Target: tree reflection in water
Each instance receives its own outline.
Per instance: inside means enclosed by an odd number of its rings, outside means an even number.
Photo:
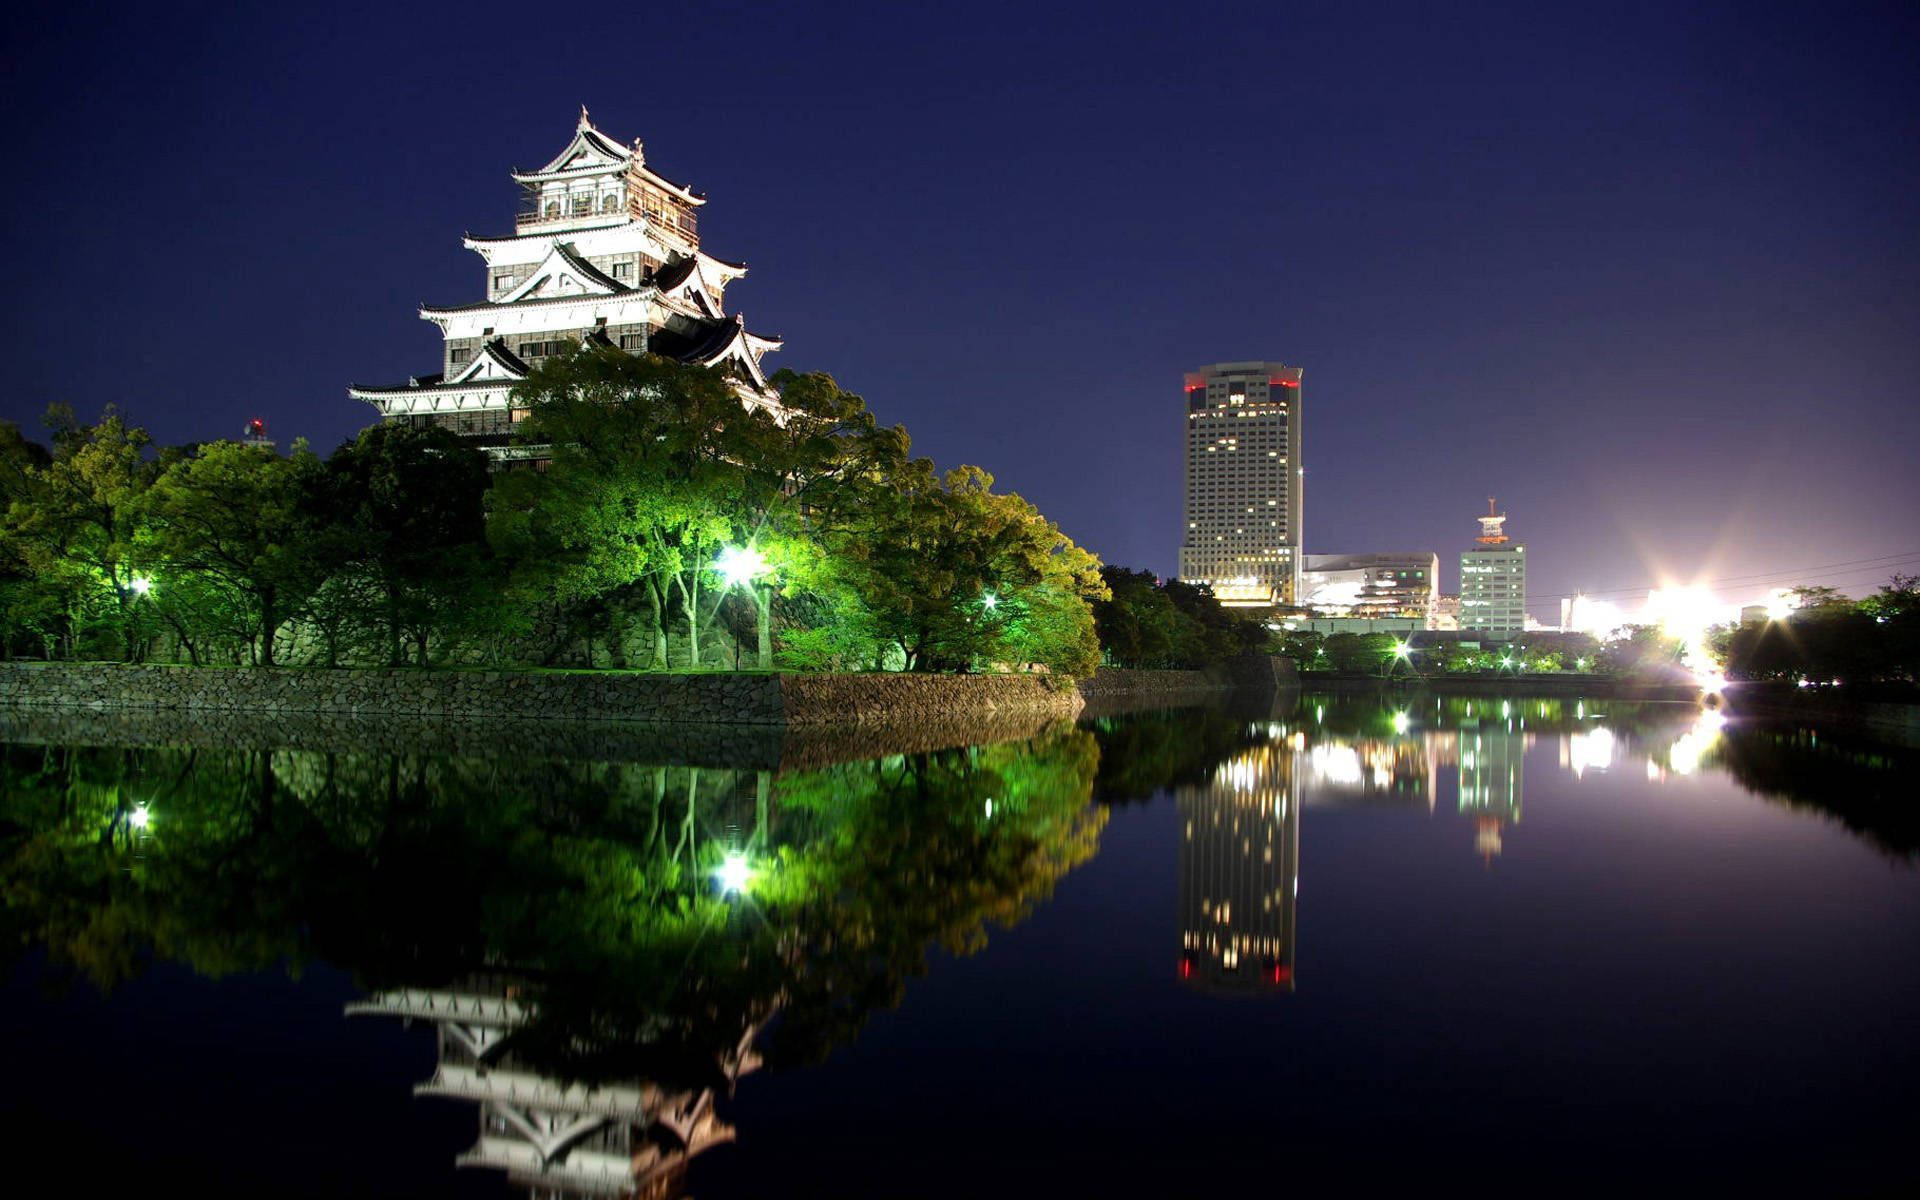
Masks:
[[[713,1097],[755,1064],[812,1062],[855,1035],[872,1010],[898,1003],[907,978],[924,970],[929,945],[964,954],[984,946],[988,924],[1014,925],[1096,849],[1106,810],[1089,804],[1098,752],[1089,733],[1064,728],[1031,741],[880,759],[797,773],[554,761],[509,762],[400,756],[7,746],[3,749],[5,917],[13,946],[47,945],[53,960],[107,989],[137,973],[150,953],[212,976],[322,960],[350,969],[372,994],[353,1011],[431,1019],[440,1041],[440,1067],[420,1090],[477,1102],[482,1135],[462,1163],[505,1169],[515,1180],[562,1192],[596,1194],[669,1189],[689,1156],[731,1134],[713,1115]],[[729,891],[714,876],[729,858],[747,867],[745,887]]]

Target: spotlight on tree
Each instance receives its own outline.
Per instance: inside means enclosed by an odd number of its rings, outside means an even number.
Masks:
[[[724,894],[736,894],[743,891],[750,880],[751,873],[746,855],[738,853],[728,853],[722,863],[712,874]]]
[[[132,827],[139,830],[147,829],[151,820],[151,815],[147,805],[141,804],[134,809],[129,818]]]
[[[134,576],[128,582],[128,588],[134,595],[143,596],[149,593],[153,586],[153,580],[147,576]]]
[[[982,604],[984,609],[991,611],[997,607],[998,599],[996,594],[992,592],[985,592],[982,596]]]
[[[724,587],[731,588],[750,584],[765,572],[767,565],[763,556],[756,550],[750,547],[728,547],[723,549],[713,564],[713,569],[721,575]]]
[[[1410,643],[1406,640],[1400,640],[1395,643],[1394,650],[1394,656],[1399,659],[1403,660],[1409,658],[1411,651]]]

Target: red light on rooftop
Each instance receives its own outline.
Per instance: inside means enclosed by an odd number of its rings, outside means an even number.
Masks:
[[[1283,378],[1272,378],[1270,381],[1270,386],[1277,386],[1293,388],[1299,388],[1300,384],[1298,380],[1287,379]]]

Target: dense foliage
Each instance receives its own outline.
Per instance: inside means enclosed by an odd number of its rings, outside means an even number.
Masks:
[[[725,373],[587,345],[546,361],[520,386],[515,468],[491,474],[486,456],[441,428],[376,424],[323,461],[300,443],[286,456],[229,441],[153,451],[147,434],[111,410],[92,426],[56,409],[50,453],[0,425],[0,647],[7,656],[262,665],[508,665],[669,669],[732,668],[1090,671],[1100,659],[1091,604],[1108,596],[1097,562],[1018,496],[993,491],[991,476],[971,466],[941,473],[826,376],[781,373],[782,411],[744,405]]]
[[[1823,683],[1920,683],[1920,577],[1896,575],[1885,587],[1857,602],[1830,588],[1802,588],[1795,591],[1798,607],[1780,619],[1747,622],[1717,631],[1714,646],[1730,679]]]
[[[1205,668],[1240,654],[1260,651],[1268,637],[1261,621],[1222,607],[1207,587],[1178,580],[1161,581],[1149,572],[1109,566],[1100,569],[1110,597],[1094,604],[1094,616],[1105,663],[1125,668]]]

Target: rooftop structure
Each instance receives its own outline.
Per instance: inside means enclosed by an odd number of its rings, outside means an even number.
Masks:
[[[463,243],[486,263],[485,298],[477,303],[421,307],[419,315],[439,328],[443,339],[442,369],[399,385],[349,388],[351,397],[370,403],[385,419],[444,426],[501,457],[514,456],[507,443],[526,410],[512,405],[511,390],[541,361],[580,341],[722,369],[731,376],[743,403],[777,408],[779,398],[762,371],[761,358],[781,345],[781,339],[748,333],[742,316],[726,314],[723,297],[729,284],[746,273],[745,264],[716,259],[701,249],[696,215],[705,198],[649,168],[640,141],[625,146],[596,129],[583,107],[571,141],[539,170],[511,172],[522,198],[512,237],[466,237]]]

